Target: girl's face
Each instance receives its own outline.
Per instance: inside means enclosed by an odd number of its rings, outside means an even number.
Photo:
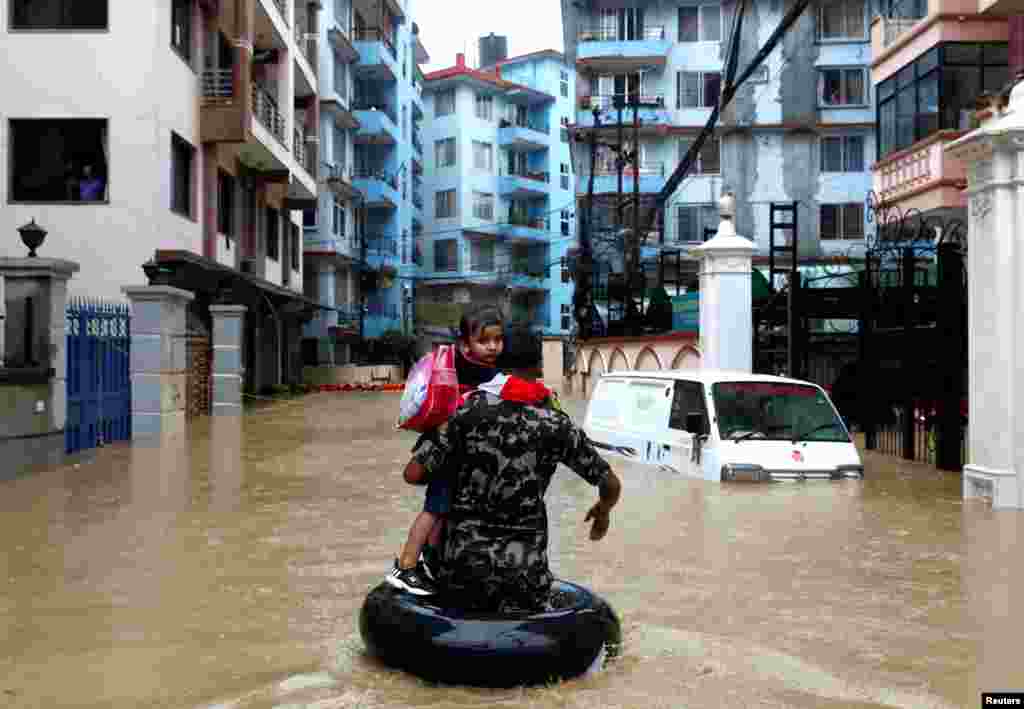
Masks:
[[[472,359],[494,366],[503,349],[503,328],[499,325],[492,325],[481,328],[469,336],[468,341],[463,343],[463,351]]]

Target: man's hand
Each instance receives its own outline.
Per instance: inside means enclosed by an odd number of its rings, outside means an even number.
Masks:
[[[586,516],[584,522],[593,520],[589,538],[593,541],[600,541],[606,534],[610,525],[610,510],[603,502],[597,502],[591,507]]]

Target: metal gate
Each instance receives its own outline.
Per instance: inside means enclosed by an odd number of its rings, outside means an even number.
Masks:
[[[128,305],[73,300],[66,310],[67,390],[67,422],[65,430],[65,451],[69,454],[119,440],[130,440],[131,434],[130,321]]]

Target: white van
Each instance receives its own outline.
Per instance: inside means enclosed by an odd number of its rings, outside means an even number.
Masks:
[[[697,370],[618,372],[602,375],[592,393],[584,421],[585,432],[599,450],[616,453],[632,460],[660,465],[680,473],[712,481],[863,478],[863,465],[851,435],[825,391],[811,382],[742,372]]]

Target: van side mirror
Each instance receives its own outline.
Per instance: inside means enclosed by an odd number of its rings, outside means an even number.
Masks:
[[[705,435],[708,433],[707,428],[707,421],[704,413],[694,412],[689,412],[685,418],[685,426],[687,431],[696,435]]]

